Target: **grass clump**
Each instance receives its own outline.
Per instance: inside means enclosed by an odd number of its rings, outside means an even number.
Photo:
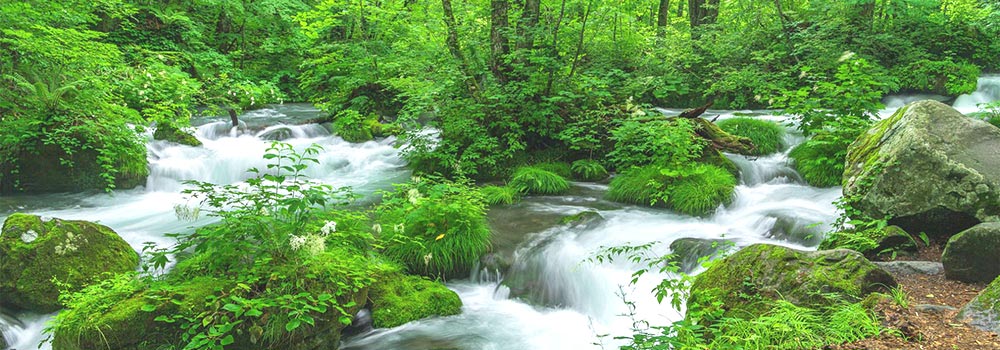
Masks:
[[[685,214],[694,215],[704,215],[710,213],[719,205],[730,202],[736,183],[735,177],[725,170],[713,165],[695,163],[673,169],[656,166],[649,166],[633,168],[612,179],[607,196],[609,200],[627,203],[666,207]]]
[[[519,201],[522,193],[517,189],[509,186],[501,186],[489,185],[480,188],[480,192],[482,193],[484,200],[487,205],[507,205],[515,203]]]
[[[523,193],[548,195],[549,194],[559,194],[569,190],[570,186],[569,182],[563,177],[553,172],[537,167],[529,166],[519,168],[516,170],[508,183],[508,186],[516,189]]]
[[[573,162],[571,167],[573,178],[579,179],[585,181],[599,181],[607,178],[609,174],[605,167],[595,160],[587,159],[583,159]]]
[[[570,163],[555,161],[549,162],[544,162],[533,164],[532,167],[548,171],[556,174],[564,178],[572,178],[573,172]]]
[[[840,186],[845,165],[846,149],[837,143],[826,142],[823,137],[818,136],[803,143],[796,147],[789,153],[789,157],[793,160],[795,169],[805,180],[809,185],[820,187]]]
[[[409,183],[396,185],[396,191],[384,194],[383,203],[375,209],[376,221],[380,223],[382,244],[386,256],[403,264],[409,272],[431,277],[465,277],[473,266],[490,247],[490,232],[486,219],[485,203],[480,192],[465,181],[452,181],[435,178],[424,179],[418,178]]]
[[[764,155],[774,153],[780,151],[783,146],[783,139],[785,132],[784,128],[775,122],[752,118],[740,117],[719,121],[717,124],[721,129],[731,134],[743,137],[749,138],[756,147],[751,153],[754,155]]]

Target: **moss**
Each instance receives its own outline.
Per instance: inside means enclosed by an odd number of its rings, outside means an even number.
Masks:
[[[756,317],[766,312],[766,301],[784,299],[796,305],[811,308],[822,308],[842,302],[854,302],[860,300],[869,293],[893,287],[896,283],[892,277],[857,253],[847,250],[837,250],[813,252],[799,251],[784,247],[764,244],[755,244],[715,263],[707,270],[695,278],[688,303],[689,307],[696,305],[703,307],[713,305],[723,308],[727,315],[741,317]],[[715,300],[722,304],[712,304]],[[733,276],[745,276],[740,279]]]
[[[535,167],[521,167],[515,171],[507,186],[518,189],[522,192],[532,194],[559,194],[567,191],[570,187],[569,182],[563,177],[553,172]]]
[[[840,185],[844,171],[843,149],[833,142],[828,142],[821,134],[793,148],[789,154],[796,171],[805,179],[808,184],[818,187],[830,187]]]
[[[587,210],[574,214],[566,216],[560,219],[560,223],[564,225],[568,225],[575,226],[585,225],[595,221],[603,219],[603,217],[596,211],[591,210]]]
[[[15,160],[9,165],[11,170],[17,170],[8,175],[0,176],[0,194],[15,193],[41,193],[99,191],[107,190],[111,186],[120,189],[130,189],[145,184],[149,172],[144,144],[127,145],[134,148],[113,153],[108,161],[110,169],[104,169],[100,163],[102,156],[93,149],[78,149],[72,154],[67,154],[60,145],[39,143],[32,146],[25,146],[14,156]],[[111,181],[105,175],[112,176]]]
[[[190,146],[202,146],[202,142],[198,140],[195,136],[181,130],[174,125],[169,123],[160,123],[157,127],[153,135],[153,139],[167,141]]]
[[[780,125],[774,122],[765,120],[741,117],[742,118],[733,118],[720,121],[716,124],[723,130],[734,135],[749,138],[755,147],[750,153],[752,155],[764,155],[774,153],[781,150],[783,146],[783,139],[785,132],[784,128]]]
[[[129,245],[108,227],[88,222],[55,219],[45,220],[37,216],[17,213],[7,218],[0,236],[0,276],[6,276],[0,283],[0,290],[5,296],[3,303],[40,312],[52,312],[62,307],[58,300],[61,287],[53,282],[53,278],[71,291],[76,291],[104,277],[105,273],[120,273],[132,271],[138,266],[138,255]]]
[[[717,166],[725,170],[737,178],[740,176],[740,171],[738,167],[734,162],[717,150],[710,147],[704,147],[702,155],[697,161],[700,163]]]
[[[409,322],[429,317],[455,315],[461,313],[462,303],[458,295],[439,282],[429,280],[418,276],[406,275],[397,272],[385,273],[376,277],[377,281],[373,284],[369,295],[374,326],[380,328],[390,328],[399,326]]]
[[[884,141],[885,133],[903,117],[908,109],[908,105],[900,108],[890,117],[876,123],[864,134],[860,135],[850,146],[846,158],[847,163],[852,164],[863,164],[867,168],[874,164],[878,161],[878,150]]]

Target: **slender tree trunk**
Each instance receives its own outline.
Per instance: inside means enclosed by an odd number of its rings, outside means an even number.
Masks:
[[[530,49],[534,47],[534,35],[539,21],[540,13],[540,0],[525,0],[521,17],[518,22],[517,31],[517,39],[516,48],[520,50]]]
[[[657,32],[659,36],[665,35],[665,28],[669,21],[670,0],[659,0],[659,6],[657,16]]]
[[[491,0],[491,6],[492,10],[491,19],[491,29],[490,34],[491,46],[490,69],[494,76],[501,84],[505,84],[508,80],[507,76],[510,71],[510,67],[505,61],[509,53],[510,49],[509,41],[507,35],[509,28],[509,21],[508,17],[509,3],[507,0]]]
[[[571,67],[571,70],[569,74],[567,79],[571,80],[574,75],[582,54],[586,31],[588,18],[593,4],[592,1],[588,1],[587,7],[585,9],[582,20],[580,33],[577,44],[576,50]]]
[[[791,39],[791,29],[787,24],[789,21],[783,10],[781,0],[774,0],[774,2],[779,19],[782,30],[782,35],[786,42],[791,57],[798,63],[798,58],[795,54],[794,43]]]
[[[447,29],[446,45],[454,58],[458,61],[460,71],[465,77],[466,84],[471,96],[479,102],[479,93],[480,89],[474,77],[471,73],[466,59],[459,46],[458,39],[457,27],[450,0],[442,0],[443,14],[444,19]]]
[[[551,48],[551,54],[553,59],[558,62],[559,61],[558,38],[560,25],[564,17],[566,4],[566,0],[561,0],[560,12],[552,32],[553,38]],[[556,65],[554,64],[549,67],[548,78],[546,85],[545,94],[546,96],[551,95],[551,92],[555,75]]]

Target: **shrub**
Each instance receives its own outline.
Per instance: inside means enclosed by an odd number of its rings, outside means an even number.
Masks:
[[[717,125],[723,130],[731,134],[749,138],[756,147],[751,154],[755,155],[764,155],[776,152],[781,150],[785,131],[783,127],[775,122],[765,120],[742,117],[738,118],[726,119],[718,122]]]
[[[694,134],[694,125],[687,120],[676,118],[669,121],[665,120],[641,120],[633,119],[623,122],[621,126],[612,131],[612,139],[615,143],[612,151],[608,153],[608,160],[616,169],[620,170],[635,166],[642,166],[650,164],[658,164],[674,166],[683,164],[700,156],[705,141]]]
[[[688,175],[675,180],[669,190],[669,206],[679,212],[691,215],[702,215],[710,213],[721,204],[728,204],[731,200],[736,183],[735,177],[724,169],[712,165],[696,164]]]
[[[510,180],[508,186],[518,190],[523,193],[536,194],[558,194],[567,191],[570,187],[569,182],[564,178],[556,173],[539,168],[530,166],[528,167],[522,167],[516,170]]]
[[[481,193],[465,181],[450,181],[431,177],[426,179],[415,178],[412,182],[396,186],[395,191],[384,194],[383,201],[375,210],[375,217],[382,229],[381,239],[385,255],[403,264],[410,272],[432,277],[464,277],[478,260],[490,247],[490,234],[485,214],[485,204]]]
[[[352,109],[346,109],[338,112],[334,118],[333,126],[335,133],[346,141],[354,143],[365,142],[373,139],[373,124],[379,124],[371,118],[366,117],[360,114],[356,111]]]
[[[720,204],[728,203],[731,199],[736,183],[735,177],[724,169],[712,165],[694,163],[678,168],[664,168],[657,166],[649,166],[631,169],[612,179],[607,196],[610,200],[629,203],[666,207],[685,214],[694,215],[708,214]]]
[[[491,205],[507,205],[512,204],[520,200],[521,193],[517,189],[507,186],[502,186],[488,185],[479,189],[483,196],[486,204]]]
[[[585,181],[599,181],[607,178],[609,174],[607,170],[597,161],[589,159],[585,159],[581,160],[578,160],[572,163],[572,174],[574,178]]]
[[[534,164],[531,166],[539,169],[548,171],[556,174],[564,178],[572,178],[572,172],[570,164],[563,162],[553,161],[551,162],[543,162]]]
[[[795,168],[808,184],[819,187],[830,187],[840,185],[844,170],[846,153],[846,145],[839,142],[831,142],[821,135],[804,142],[793,149],[789,154]]]

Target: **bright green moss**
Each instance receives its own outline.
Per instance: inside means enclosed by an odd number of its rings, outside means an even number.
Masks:
[[[203,144],[196,137],[184,131],[169,123],[164,122],[158,125],[153,135],[154,139],[167,141],[190,146],[200,146]]]
[[[840,185],[844,171],[844,154],[845,150],[836,143],[824,140],[822,136],[817,136],[795,147],[788,155],[793,160],[795,169],[809,185],[820,187],[830,187]]]
[[[462,303],[458,295],[439,282],[429,280],[418,276],[406,275],[395,272],[382,274],[376,277],[377,281],[372,285],[369,297],[372,303],[372,309],[373,325],[378,328],[390,328],[399,326],[409,322],[429,317],[455,315],[461,313]]]
[[[785,132],[784,128],[780,125],[771,121],[752,118],[741,117],[722,120],[716,124],[723,130],[734,135],[749,138],[755,147],[751,153],[753,155],[764,155],[773,153],[779,151],[783,148],[783,139]]]

